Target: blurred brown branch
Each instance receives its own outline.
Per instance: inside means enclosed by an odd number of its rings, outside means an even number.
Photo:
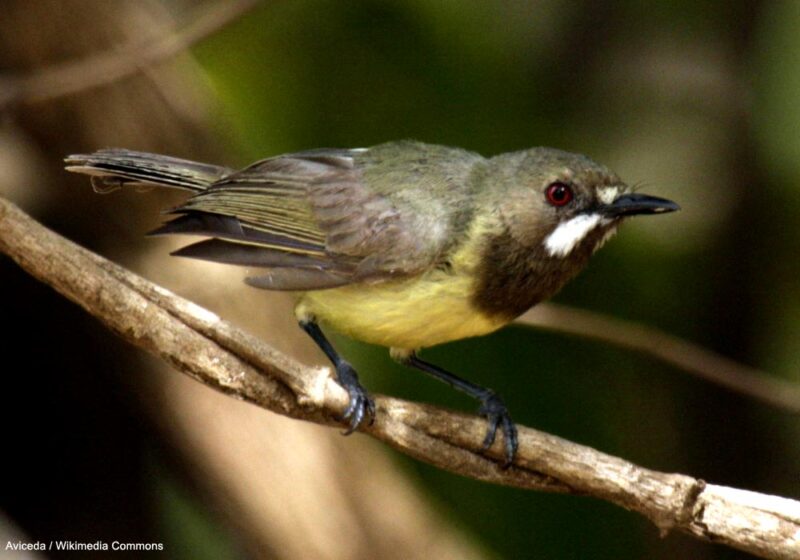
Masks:
[[[800,413],[800,387],[796,384],[770,375],[755,368],[746,366],[693,343],[649,326],[607,316],[601,314],[551,303],[539,305],[526,313],[517,320],[518,324],[539,327],[598,340],[650,355],[694,375],[739,393],[796,414]]]
[[[677,529],[709,541],[721,543],[768,558],[797,558],[800,553],[800,503],[792,500],[708,484],[688,476],[652,471],[574,443],[525,427],[520,428],[520,448],[514,465],[505,471],[497,466],[503,455],[499,440],[486,457],[479,452],[486,424],[480,418],[377,395],[377,421],[361,430],[410,455],[450,471],[481,480],[518,487],[589,495],[601,498],[646,516],[664,532]],[[0,250],[15,260],[25,270],[86,309],[123,338],[155,354],[202,383],[275,412],[321,424],[336,425],[335,416],[346,407],[346,394],[334,381],[328,369],[303,366],[201,308],[76,245],[41,226],[9,202],[0,197]]]
[[[205,38],[211,35],[242,16],[258,4],[258,0],[230,0],[225,2],[215,2],[209,7],[203,7],[195,18],[180,31],[166,35],[159,40],[133,41],[117,49],[104,51],[78,59],[42,68],[26,76],[0,76],[0,111],[9,105],[41,102],[111,83],[173,57]]]

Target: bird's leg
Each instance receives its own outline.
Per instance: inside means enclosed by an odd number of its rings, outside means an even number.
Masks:
[[[482,448],[485,451],[491,446],[495,439],[498,427],[502,429],[505,446],[505,458],[504,467],[508,467],[512,463],[518,447],[517,429],[502,399],[491,390],[472,383],[417,357],[415,353],[401,354],[393,356],[399,361],[404,364],[418,369],[480,401],[481,405],[479,413],[488,419],[489,424]]]
[[[343,434],[348,435],[357,429],[367,415],[370,419],[370,424],[374,421],[375,413],[375,404],[358,380],[357,374],[351,364],[342,358],[327,339],[316,322],[309,320],[302,320],[298,323],[309,335],[332,362],[336,372],[337,381],[349,394],[349,404],[341,419],[345,421],[349,420],[349,427]]]

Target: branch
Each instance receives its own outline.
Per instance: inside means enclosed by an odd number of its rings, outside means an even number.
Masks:
[[[772,376],[755,368],[749,367],[688,341],[649,326],[607,316],[593,312],[550,303],[537,306],[520,317],[516,323],[529,326],[535,326],[598,340],[626,348],[655,357],[686,372],[739,393],[795,414],[800,414],[800,387],[795,383]]]
[[[33,103],[46,101],[96,87],[107,85],[175,56],[239,18],[257,5],[258,0],[230,0],[201,9],[200,14],[181,30],[156,40],[132,41],[118,48],[107,50],[78,59],[42,68],[27,76],[0,76],[0,110],[15,103]]]
[[[377,417],[374,424],[360,429],[412,456],[452,472],[481,480],[524,488],[595,496],[639,513],[651,520],[663,533],[676,529],[708,541],[718,542],[768,558],[785,559],[800,557],[800,503],[792,500],[713,485],[685,475],[656,472],[548,434],[519,426],[520,447],[514,465],[505,471],[497,465],[503,458],[502,441],[496,442],[486,455],[479,452],[485,429],[484,419],[376,394]],[[335,419],[346,407],[347,395],[332,378],[329,368],[305,367],[205,310],[68,241],[33,221],[10,202],[0,198],[0,250],[15,260],[21,267],[81,306],[126,340],[155,354],[202,383],[273,412],[326,425],[338,425]]]

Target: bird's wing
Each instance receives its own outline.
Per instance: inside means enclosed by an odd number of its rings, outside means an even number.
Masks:
[[[200,259],[265,268],[265,275],[249,279],[250,284],[271,289],[300,290],[329,288],[359,281],[384,279],[417,273],[433,265],[446,244],[445,226],[426,227],[413,207],[390,191],[415,188],[413,178],[394,177],[394,185],[381,191],[368,185],[364,178],[370,164],[359,161],[362,150],[323,150],[303,152],[266,159],[223,178],[173,211],[181,216],[157,229],[154,234],[177,233],[199,234],[213,238],[181,249],[176,254]],[[437,215],[429,215],[427,221],[438,219]]]

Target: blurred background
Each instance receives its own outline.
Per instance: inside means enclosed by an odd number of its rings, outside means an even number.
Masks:
[[[317,147],[358,147],[404,138],[456,145],[488,155],[540,145],[585,153],[651,193],[679,201],[682,213],[631,222],[555,300],[657,327],[787,380],[800,381],[800,2],[582,1],[287,0],[261,3],[173,0],[5,0],[0,28],[0,192],[54,230],[199,303],[309,364],[325,364],[323,357],[294,325],[289,299],[242,285],[245,270],[167,257],[186,240],[143,238],[161,221],[160,210],[180,201],[180,193],[122,191],[98,197],[85,179],[62,171],[63,156],[115,145],[238,166],[263,157]],[[734,559],[746,555],[674,534],[664,537],[644,518],[594,499],[529,492],[464,479],[409,459],[359,434],[344,439],[334,430],[289,420],[215,393],[123,343],[80,310],[0,256],[3,374],[0,540],[162,542],[167,558],[451,558]],[[800,422],[796,416],[727,391],[648,358],[601,343],[515,326],[493,335],[428,350],[425,358],[503,394],[515,420],[657,470],[686,473],[716,483],[800,499]],[[373,391],[470,411],[474,403],[435,381],[391,363],[385,350],[339,338],[335,341]],[[153,65],[143,60],[161,45],[180,45],[182,38],[192,46]],[[198,21],[222,28],[189,38]]]

